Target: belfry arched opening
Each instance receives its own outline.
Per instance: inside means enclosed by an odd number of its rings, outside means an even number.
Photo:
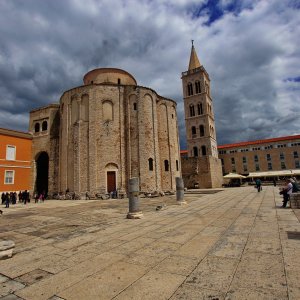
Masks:
[[[42,152],[37,156],[36,161],[36,177],[35,192],[39,194],[44,193],[46,196],[48,193],[48,183],[49,163],[49,157],[47,153],[48,152]]]

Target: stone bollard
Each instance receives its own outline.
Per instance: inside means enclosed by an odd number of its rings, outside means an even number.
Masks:
[[[177,204],[180,205],[187,204],[187,203],[184,199],[184,183],[182,178],[181,177],[177,177],[175,178],[176,182],[176,196]]]
[[[12,258],[13,250],[15,246],[15,243],[13,241],[9,240],[2,240],[4,241],[0,241],[0,259]]]
[[[143,217],[143,214],[139,207],[139,179],[138,177],[134,177],[134,178],[129,179],[129,189],[128,187],[129,195],[129,211],[127,215],[127,218],[130,219],[139,219]]]

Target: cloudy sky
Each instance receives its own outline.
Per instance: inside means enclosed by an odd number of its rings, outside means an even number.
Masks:
[[[82,76],[90,70],[99,67],[114,67],[123,69],[131,73],[137,80],[139,85],[151,87],[161,95],[177,101],[179,118],[181,147],[186,148],[182,97],[181,72],[186,71],[188,66],[192,38],[200,60],[210,75],[215,114],[218,144],[289,135],[300,134],[300,0],[104,0],[0,0],[0,127],[26,131],[28,127],[29,110],[58,101],[61,95],[65,90],[82,84]]]

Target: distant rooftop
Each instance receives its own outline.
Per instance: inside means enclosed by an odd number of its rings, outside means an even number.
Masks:
[[[249,141],[236,143],[220,145],[219,144],[218,149],[223,149],[230,148],[247,146],[251,145],[264,144],[268,143],[279,142],[283,141],[300,139],[300,135],[291,135],[293,136],[288,136],[273,138],[266,139],[260,140]]]

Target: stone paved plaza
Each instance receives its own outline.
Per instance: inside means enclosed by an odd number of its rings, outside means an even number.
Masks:
[[[198,299],[300,299],[300,212],[296,210],[279,208],[281,201],[277,187],[264,187],[260,194],[252,187],[226,189],[213,194],[187,194],[185,198],[189,204],[184,206],[176,205],[175,196],[141,200],[144,218],[139,220],[129,220],[125,218],[128,211],[128,200],[86,201],[47,201],[43,203],[31,203],[26,206],[20,204],[5,210],[0,219],[0,239],[12,239],[16,245],[13,258],[0,261],[0,299],[54,299],[152,299]],[[156,206],[166,202],[167,206],[159,212],[155,210]]]

